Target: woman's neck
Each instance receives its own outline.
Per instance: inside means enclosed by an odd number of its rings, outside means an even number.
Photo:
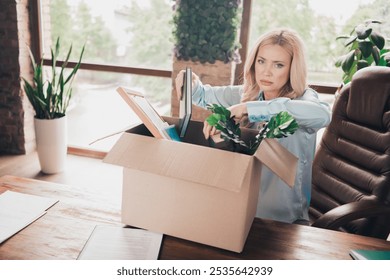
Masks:
[[[274,91],[268,92],[270,91],[266,92],[263,93],[264,97],[265,100],[269,100],[277,98],[279,95],[279,93]]]

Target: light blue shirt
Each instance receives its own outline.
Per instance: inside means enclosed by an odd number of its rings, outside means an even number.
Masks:
[[[281,221],[291,223],[298,220],[309,220],[308,212],[311,196],[312,166],[316,144],[316,134],[319,129],[328,125],[331,118],[331,112],[329,104],[320,101],[317,93],[313,90],[308,88],[300,98],[292,99],[282,97],[269,100],[264,100],[262,93],[260,91],[258,101],[253,101],[247,102],[248,117],[250,122],[257,122],[269,120],[269,118],[281,111],[287,111],[294,117],[299,126],[298,130],[292,135],[285,138],[278,139],[279,143],[285,147],[293,154],[299,158],[295,181],[292,189],[270,170],[264,166],[262,168],[260,193],[259,195],[256,215],[257,217]],[[229,86],[213,87],[208,85],[204,85],[199,81],[197,81],[194,88],[193,95],[193,103],[204,108],[208,104],[218,104],[228,107],[240,103],[243,92],[243,86]]]

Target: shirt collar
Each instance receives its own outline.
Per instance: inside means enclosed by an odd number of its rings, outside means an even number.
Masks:
[[[258,96],[258,100],[260,101],[264,101],[265,100],[264,96],[264,92],[261,90],[260,89]]]

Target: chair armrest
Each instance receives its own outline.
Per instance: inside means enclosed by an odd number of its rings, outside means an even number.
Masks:
[[[312,226],[321,228],[332,229],[336,229],[354,220],[362,218],[366,218],[385,215],[390,215],[390,206],[389,206],[372,201],[358,201],[342,205],[333,209],[329,211],[323,215],[312,224]]]

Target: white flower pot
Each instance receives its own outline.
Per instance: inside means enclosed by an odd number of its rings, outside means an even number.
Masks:
[[[65,169],[67,150],[67,118],[65,115],[64,117],[55,119],[34,119],[36,138],[36,143],[39,160],[42,172],[48,174],[52,174],[56,173],[61,172]]]

